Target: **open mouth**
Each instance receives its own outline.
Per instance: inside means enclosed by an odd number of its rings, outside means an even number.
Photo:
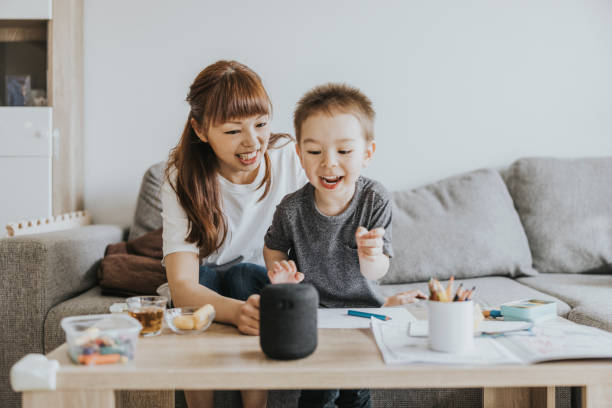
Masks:
[[[252,164],[256,162],[258,154],[258,150],[246,153],[236,154],[236,156],[242,164]]]
[[[321,176],[320,178],[322,186],[328,189],[333,189],[337,187],[342,180],[344,176]]]

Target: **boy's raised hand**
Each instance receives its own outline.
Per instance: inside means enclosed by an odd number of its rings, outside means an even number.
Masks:
[[[369,231],[364,227],[360,226],[355,233],[359,258],[362,259],[374,260],[383,254],[383,237],[385,233],[384,228],[376,228]]]
[[[294,261],[290,260],[288,261],[284,260],[280,262],[275,261],[271,270],[268,270],[268,276],[272,284],[285,283],[297,283],[301,282],[304,278],[304,274],[298,271]]]

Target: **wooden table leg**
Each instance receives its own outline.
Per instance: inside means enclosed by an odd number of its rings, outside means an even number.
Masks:
[[[174,408],[175,404],[175,395],[174,390],[154,391],[144,391],[140,390],[136,391],[127,391],[123,390],[115,392],[116,402],[116,408],[149,408],[153,407],[158,408]]]
[[[555,408],[555,387],[539,387],[535,388],[483,388],[483,408],[526,408],[530,407],[537,408]]]
[[[556,400],[555,387],[539,387],[537,388],[530,388],[531,394],[531,407],[538,407],[555,408]]]
[[[113,390],[89,390],[85,391],[29,391],[23,392],[22,403],[23,401],[23,408],[80,408],[84,407],[93,408],[115,408],[115,399]]]
[[[582,387],[581,391],[582,399],[582,408],[602,408],[609,407],[612,400],[612,386],[608,384],[602,384],[600,385],[587,385]]]

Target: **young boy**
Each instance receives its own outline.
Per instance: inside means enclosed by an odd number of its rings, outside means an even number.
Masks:
[[[286,196],[277,207],[272,223],[265,237],[264,256],[271,283],[297,283],[302,281],[312,283],[319,292],[320,304],[324,307],[380,307],[386,300],[378,293],[376,281],[386,274],[392,257],[391,234],[392,209],[389,194],[381,184],[360,175],[361,169],[369,164],[375,151],[373,125],[375,113],[368,98],[358,90],[347,85],[327,84],[312,89],[299,101],[294,114],[294,123],[297,141],[296,150],[310,183],[299,190]],[[300,407],[322,406],[335,400],[338,405],[371,406],[369,390],[303,390],[300,399]],[[386,305],[408,303],[421,293],[415,291],[396,295]]]

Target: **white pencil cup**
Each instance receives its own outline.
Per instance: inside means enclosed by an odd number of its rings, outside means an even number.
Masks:
[[[473,331],[474,323],[474,306],[473,301],[442,302],[438,301],[428,301],[428,312],[429,348],[435,351],[451,353],[460,353],[470,350],[474,344],[474,335]]]

